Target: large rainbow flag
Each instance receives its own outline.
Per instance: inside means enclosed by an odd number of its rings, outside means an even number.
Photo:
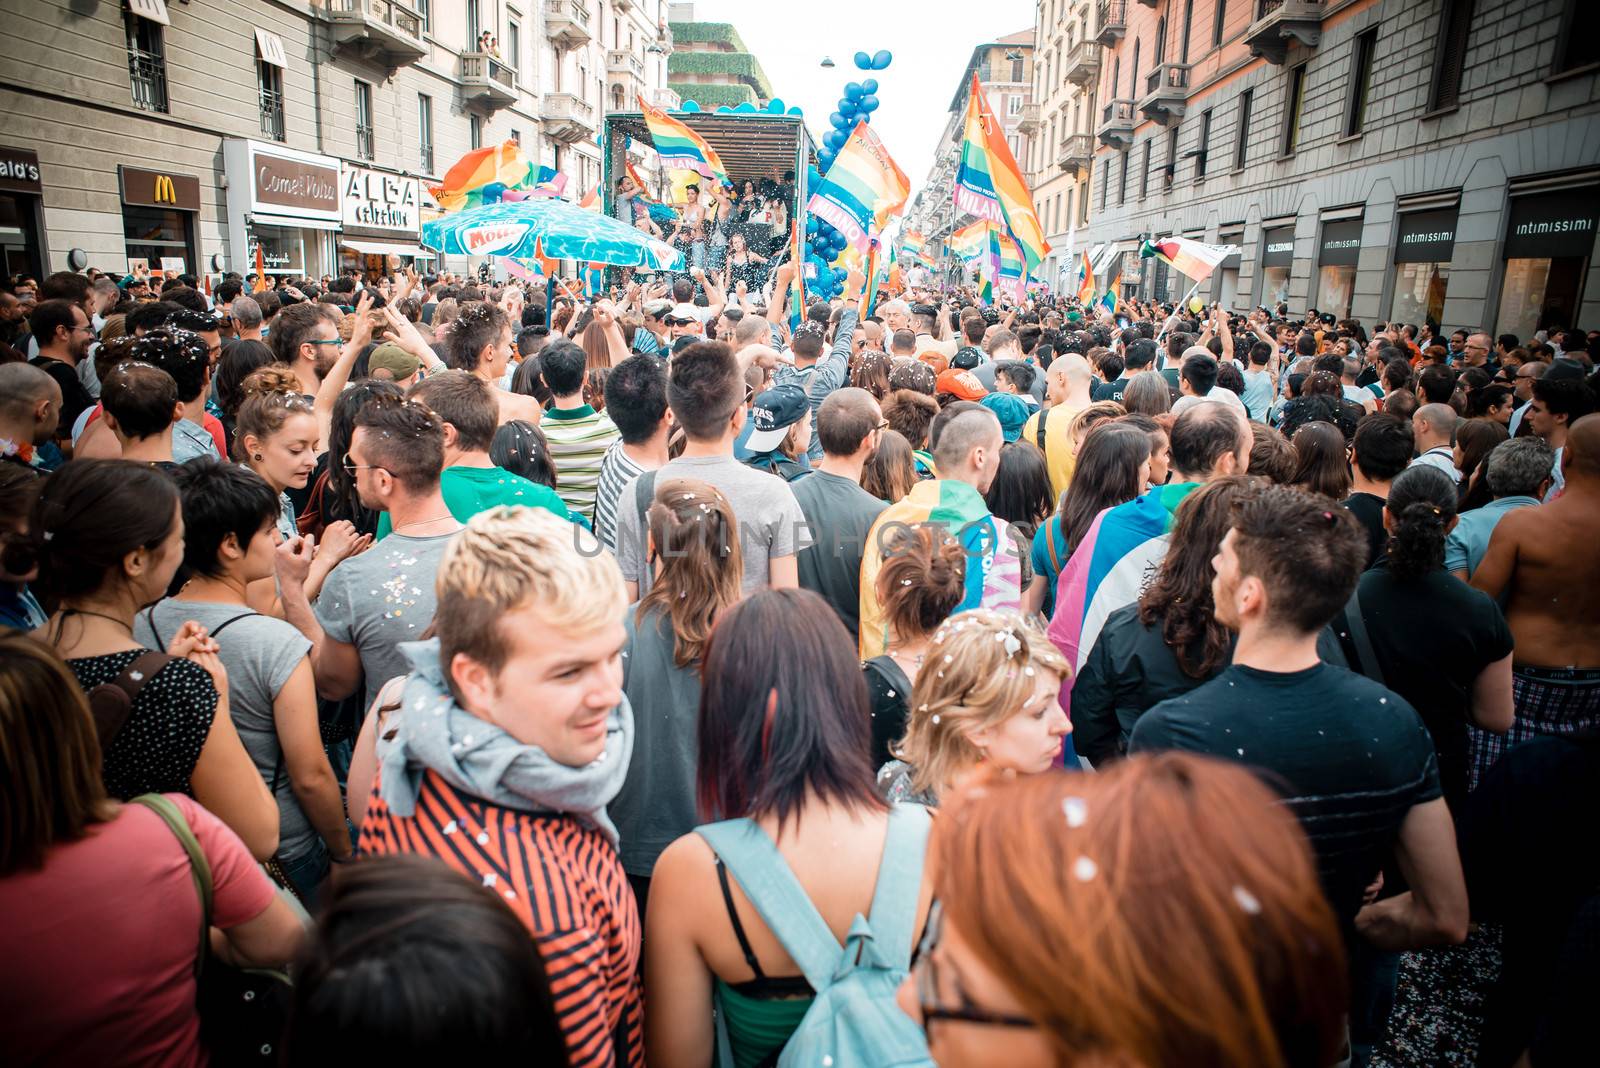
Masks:
[[[993,231],[997,258],[997,285],[1016,300],[1022,300],[1026,270],[1022,254],[1016,243],[1006,234],[997,228]]]
[[[923,250],[926,242],[925,235],[919,231],[906,229],[902,231],[899,241],[901,252],[914,257],[919,257]]]
[[[957,208],[980,218],[1004,225],[1022,252],[1027,273],[1031,273],[1051,250],[1032,205],[1030,191],[1005,139],[1004,129],[988,105],[975,71],[971,79],[959,168],[956,176],[954,199]]]
[[[808,201],[807,210],[839,230],[856,250],[865,252],[871,234],[881,231],[890,217],[905,204],[910,192],[909,180],[892,159],[877,134],[863,119],[856,126]]]
[[[1110,282],[1106,291],[1099,299],[1100,306],[1104,307],[1107,313],[1115,316],[1120,299],[1120,292],[1122,281],[1122,273],[1120,270]]]
[[[717,152],[697,133],[684,123],[641,100],[640,107],[648,126],[654,148],[664,165],[669,169],[691,170],[710,180],[731,185],[731,181]]]
[[[512,139],[502,143],[469,151],[447,170],[439,184],[429,186],[428,190],[444,213],[499,202],[507,191],[531,192],[539,182],[540,172],[524,155],[520,144]]]
[[[969,260],[988,251],[993,224],[985,219],[980,219],[953,232],[947,240],[948,249],[962,259]]]
[[[1081,267],[1079,273],[1079,286],[1076,294],[1079,302],[1087,311],[1095,297],[1095,282],[1090,259],[1086,250],[1082,255]]]

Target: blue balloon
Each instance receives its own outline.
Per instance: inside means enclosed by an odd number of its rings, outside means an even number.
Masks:
[[[892,53],[887,50],[881,50],[873,56],[870,69],[877,70],[883,70],[889,67],[892,61]]]
[[[806,221],[806,231],[808,235],[815,235],[818,231],[818,221],[815,216],[809,216]]]
[[[874,94],[878,91],[879,85],[876,79],[869,78],[863,80],[861,84],[863,89],[863,94]]]
[[[851,82],[846,84],[844,91],[845,96],[848,100],[853,101],[858,100],[863,94],[863,88],[859,83]]]
[[[835,130],[828,134],[825,140],[832,151],[836,153],[848,141],[848,135],[842,131]]]
[[[856,67],[863,70],[872,69],[872,58],[866,51],[857,51],[854,56],[854,62]]]
[[[816,166],[807,164],[807,176],[808,186],[815,186],[821,180],[821,174]]]
[[[798,106],[792,106],[787,109],[787,115],[798,116],[802,116],[804,111]]]
[[[846,129],[849,121],[842,113],[836,111],[829,116],[829,125],[836,129]]]
[[[682,102],[680,110],[684,112],[701,112],[701,107],[697,100],[690,99]]]
[[[785,105],[782,99],[774,98],[767,103],[766,109],[768,113],[778,115],[784,114],[785,109]]]
[[[744,101],[733,107],[733,112],[741,114],[751,114],[757,111],[755,104],[749,101]]]
[[[879,107],[879,101],[877,97],[869,94],[862,98],[860,105],[862,112],[869,115]]]
[[[732,112],[732,108],[726,105],[722,105],[717,108],[715,114],[727,114]]]

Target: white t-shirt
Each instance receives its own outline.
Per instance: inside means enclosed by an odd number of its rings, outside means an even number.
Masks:
[[[1248,412],[1239,396],[1232,391],[1220,386],[1215,386],[1205,396],[1191,395],[1181,395],[1173,405],[1171,411],[1175,416],[1198,404],[1211,402],[1224,404],[1235,408],[1248,418]]]

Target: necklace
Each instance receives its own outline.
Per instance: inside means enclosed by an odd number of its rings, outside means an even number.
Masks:
[[[131,624],[117,617],[95,611],[69,607],[63,610],[62,617],[63,623],[67,617],[72,615],[91,616],[103,619],[114,623],[128,631],[131,637],[132,631]]]
[[[447,511],[442,515],[427,519],[413,521],[403,525],[397,525],[392,528],[392,533],[399,534],[405,529],[418,527],[440,522],[449,519],[454,519],[453,515]]]

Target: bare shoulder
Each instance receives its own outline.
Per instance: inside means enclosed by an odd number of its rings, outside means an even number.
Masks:
[[[496,393],[501,424],[514,420],[525,420],[538,423],[543,410],[535,398],[503,390],[497,389]]]

